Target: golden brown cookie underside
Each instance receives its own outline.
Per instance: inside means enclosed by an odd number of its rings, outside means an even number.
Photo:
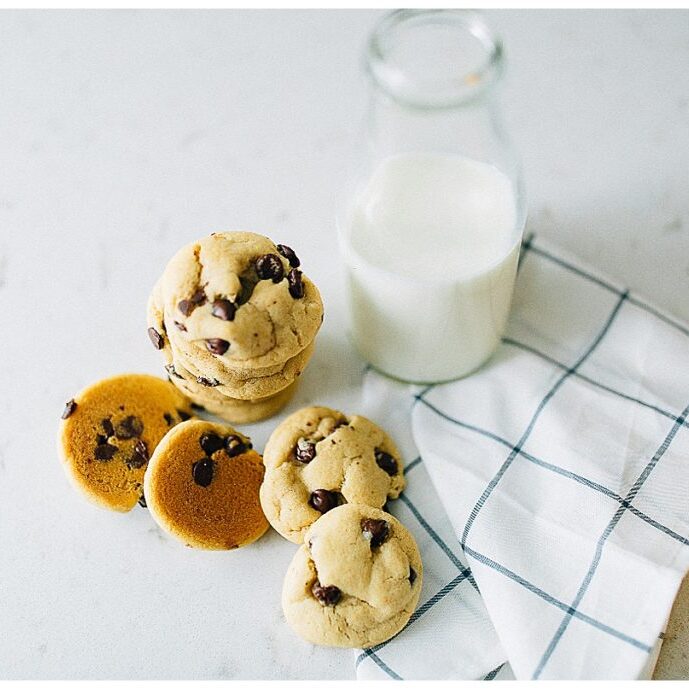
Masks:
[[[207,549],[233,549],[251,543],[266,532],[268,523],[261,509],[258,494],[264,471],[261,456],[251,448],[231,458],[225,449],[216,450],[211,456],[213,463],[212,479],[208,486],[199,485],[194,479],[194,464],[208,456],[200,446],[200,438],[205,433],[213,433],[225,438],[230,435],[239,435],[233,428],[219,424],[196,420],[180,425],[163,440],[151,460],[145,479],[146,501],[153,517],[162,528],[186,544],[195,547]]]
[[[141,495],[146,464],[141,454],[136,454],[137,442],[143,442],[146,450],[146,459],[171,427],[192,414],[189,401],[169,383],[156,377],[142,374],[124,374],[99,381],[83,390],[75,396],[76,409],[61,423],[59,443],[64,466],[73,483],[91,500],[104,507],[119,511],[128,511],[135,506]],[[112,433],[107,425],[112,423]],[[96,458],[97,451],[101,459]]]

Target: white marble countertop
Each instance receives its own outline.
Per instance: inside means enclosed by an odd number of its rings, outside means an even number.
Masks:
[[[273,532],[252,549],[223,554],[188,551],[161,536],[143,509],[124,517],[94,508],[70,490],[56,457],[55,438],[63,402],[82,386],[105,375],[128,370],[159,372],[161,363],[144,335],[146,294],[168,258],[183,243],[216,229],[253,228],[296,247],[323,293],[328,311],[318,350],[297,403],[319,397],[319,381],[329,376],[330,404],[360,365],[343,333],[343,305],[334,240],[334,215],[364,102],[365,85],[359,71],[360,48],[376,12],[0,12],[0,302],[5,314],[0,370],[4,393],[0,398],[0,678],[354,678],[352,653],[311,647],[297,640],[281,620],[276,586],[294,549]],[[489,12],[505,38],[509,65],[504,94],[511,130],[525,162],[531,229],[568,248],[649,297],[681,319],[689,315],[689,12]],[[255,572],[253,553],[270,548],[274,569]],[[254,433],[259,446],[268,435],[263,424]]]

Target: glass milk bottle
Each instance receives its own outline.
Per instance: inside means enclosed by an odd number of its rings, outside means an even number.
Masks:
[[[366,47],[365,64],[370,84],[366,162],[338,220],[339,241],[346,267],[351,332],[359,353],[377,369],[399,379],[421,383],[439,382],[463,377],[481,366],[494,352],[503,333],[510,306],[525,215],[518,162],[502,126],[496,92],[504,64],[502,45],[478,13],[465,10],[399,10],[385,15],[374,28]]]

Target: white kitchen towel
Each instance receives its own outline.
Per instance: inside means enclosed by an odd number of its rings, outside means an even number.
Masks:
[[[532,237],[524,243],[513,307],[504,341],[491,361],[475,374],[456,382],[420,388],[396,383],[370,370],[364,380],[364,408],[403,440],[405,453],[420,457],[407,464],[408,489],[391,509],[420,539],[426,574],[420,606],[405,631],[391,641],[357,654],[358,677],[425,678],[498,678],[515,675],[518,679],[626,679],[644,675],[689,560],[689,328],[589,267]]]

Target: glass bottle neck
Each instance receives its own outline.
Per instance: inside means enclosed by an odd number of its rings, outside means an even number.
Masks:
[[[422,152],[467,157],[494,165],[513,177],[517,175],[517,161],[503,126],[496,92],[503,70],[503,45],[478,12],[466,10],[399,10],[383,16],[371,35],[365,56],[365,64],[370,82],[370,99],[368,121],[369,154],[378,159],[404,153]]]
[[[480,99],[452,108],[431,108],[427,109],[404,106],[373,86],[370,98],[368,116],[368,142],[371,155],[382,157],[405,152],[424,151],[470,157],[503,167],[507,161],[511,147],[503,126],[499,104],[493,94],[486,94]]]

